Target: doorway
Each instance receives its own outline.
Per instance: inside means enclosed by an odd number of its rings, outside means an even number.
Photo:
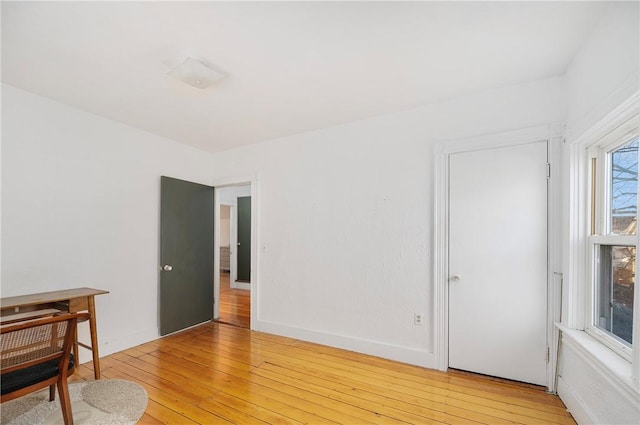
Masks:
[[[250,328],[251,318],[251,293],[252,289],[251,268],[251,253],[253,249],[253,241],[251,237],[251,224],[252,218],[251,209],[246,208],[248,199],[250,204],[252,190],[250,184],[240,184],[221,187],[216,187],[217,224],[219,229],[219,236],[216,240],[216,251],[219,255],[217,281],[214,289],[217,301],[214,306],[214,319],[220,322],[242,327]]]

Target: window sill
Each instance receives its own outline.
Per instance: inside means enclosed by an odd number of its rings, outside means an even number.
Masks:
[[[640,394],[639,388],[632,382],[632,364],[596,339],[583,331],[568,328],[560,324],[556,323],[556,327],[562,332],[562,337],[563,343],[574,349],[585,358],[585,360],[605,376],[612,380],[619,388],[623,390],[637,400]]]

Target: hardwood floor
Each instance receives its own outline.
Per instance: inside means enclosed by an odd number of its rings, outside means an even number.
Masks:
[[[225,424],[230,423],[253,424],[479,424],[575,424],[558,397],[546,394],[542,388],[460,372],[444,373],[292,339],[252,331],[235,326],[212,322],[105,357],[100,361],[104,378],[133,380],[144,386],[149,396],[149,405],[139,424]],[[78,368],[71,380],[94,379],[90,363]]]
[[[217,321],[246,328],[250,328],[250,291],[238,289],[234,289],[230,287],[230,275],[227,273],[220,273],[219,314]]]

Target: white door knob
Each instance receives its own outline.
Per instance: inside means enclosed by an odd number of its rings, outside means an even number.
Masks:
[[[172,271],[172,266],[170,265],[164,265],[163,268],[163,270],[169,272],[167,271]]]
[[[458,281],[462,278],[458,275],[453,275],[449,277],[449,281]]]

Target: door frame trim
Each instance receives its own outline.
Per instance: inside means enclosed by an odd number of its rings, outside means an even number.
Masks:
[[[556,123],[547,125],[525,128],[513,131],[445,141],[436,144],[434,153],[433,260],[433,318],[434,327],[433,337],[434,367],[439,370],[447,371],[449,361],[449,308],[448,285],[449,250],[449,159],[451,154],[526,144],[543,141],[548,141],[548,160],[551,165],[551,175],[548,192],[547,259],[548,264],[547,271],[547,345],[550,351],[547,369],[547,387],[550,392],[555,391],[555,378],[557,359],[557,331],[554,327],[554,322],[560,320],[561,284],[561,242],[559,237],[560,213],[560,158],[561,146],[563,142],[564,124]]]
[[[215,180],[212,185],[214,188],[214,251],[219,253],[220,247],[220,203],[219,196],[217,191],[221,188],[249,184],[251,187],[252,208],[251,206],[251,258],[250,262],[251,272],[250,321],[250,329],[254,329],[258,318],[258,306],[259,276],[258,263],[259,265],[259,227],[259,195],[258,174],[248,175]],[[220,270],[220,259],[218,254],[214,258],[214,321],[219,315]]]

